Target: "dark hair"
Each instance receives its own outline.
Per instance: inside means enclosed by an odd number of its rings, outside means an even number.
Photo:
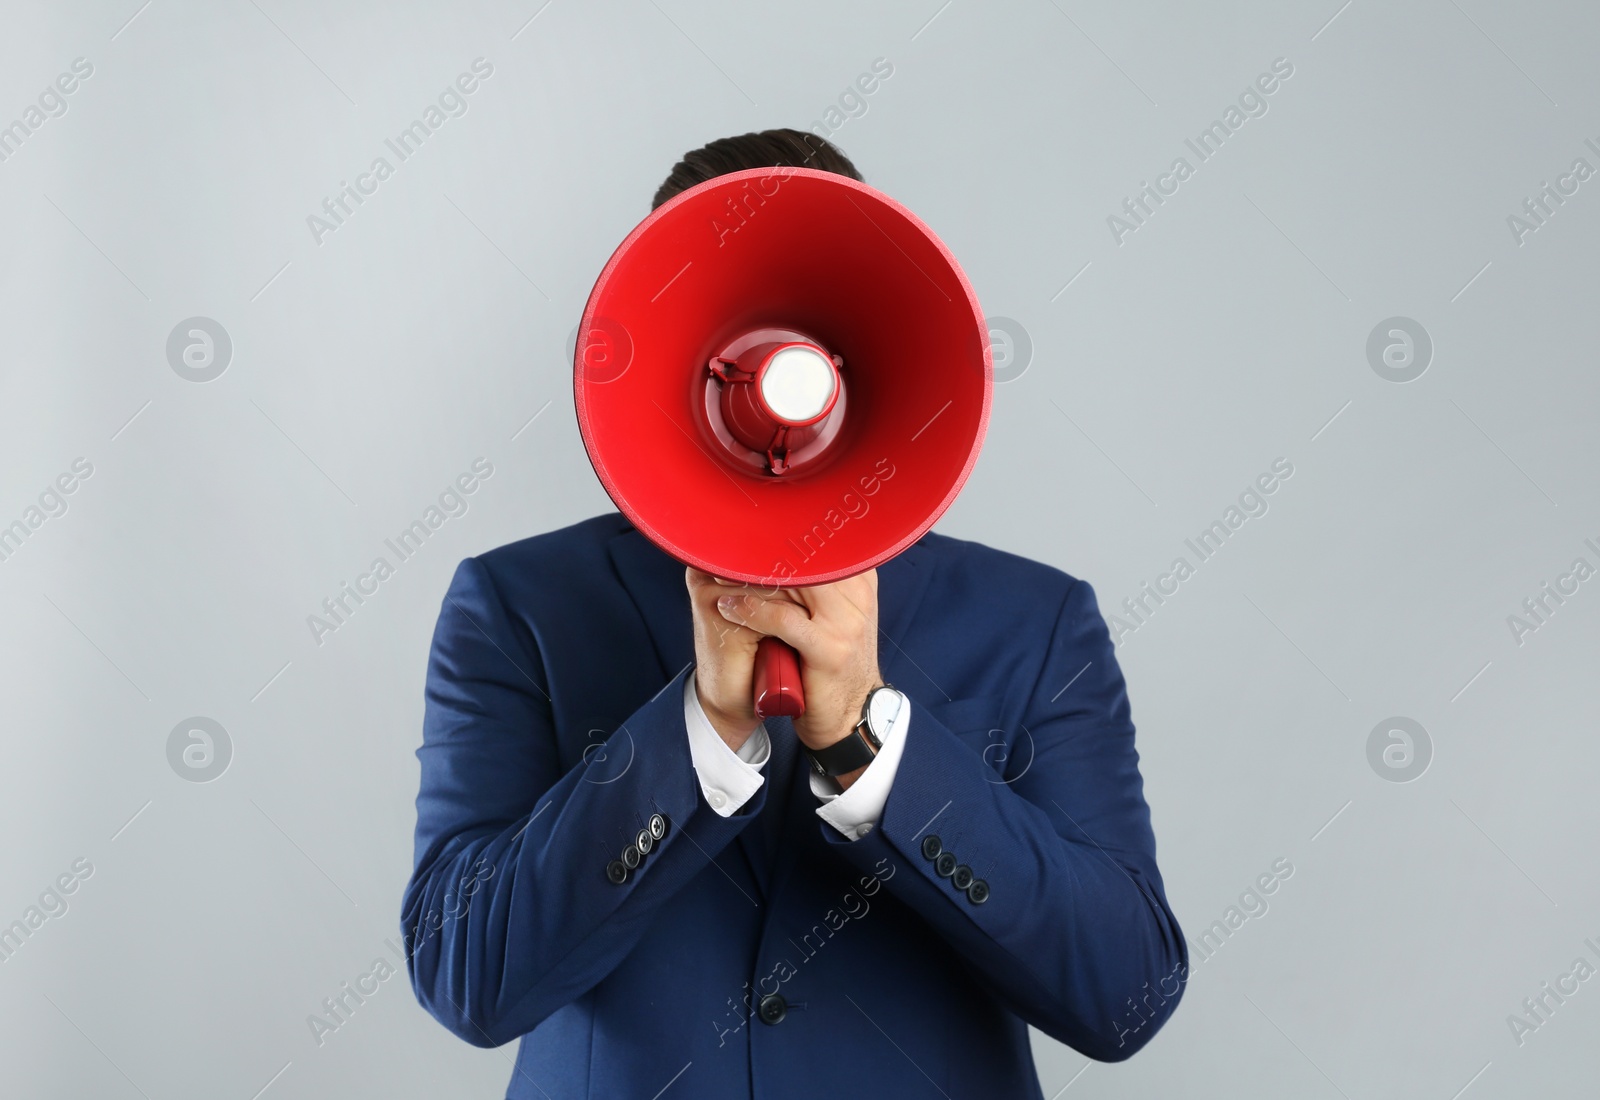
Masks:
[[[862,177],[851,161],[836,147],[816,134],[790,129],[773,129],[720,139],[685,154],[655,193],[652,203],[652,210],[681,192],[715,177],[751,168],[770,167],[803,167],[836,173],[860,181]]]

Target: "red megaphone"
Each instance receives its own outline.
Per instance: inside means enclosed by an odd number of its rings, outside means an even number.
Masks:
[[[876,567],[920,539],[953,501],[977,460],[990,412],[993,367],[988,330],[972,289],[949,249],[913,213],[881,192],[848,177],[811,169],[782,167],[740,171],[701,183],[659,206],[627,236],[604,267],[587,301],[575,355],[575,401],[580,430],[593,467],[612,500],[636,528],[670,556],[715,576],[772,588],[826,584]],[[764,638],[757,649],[754,709],[763,718],[805,712],[798,654],[776,638]]]

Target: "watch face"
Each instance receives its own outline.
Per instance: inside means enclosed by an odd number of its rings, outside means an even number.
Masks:
[[[898,691],[891,688],[880,688],[873,693],[869,701],[868,710],[868,720],[870,729],[880,739],[886,736],[903,702],[903,698]]]

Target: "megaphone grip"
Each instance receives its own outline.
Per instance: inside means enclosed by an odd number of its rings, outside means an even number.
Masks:
[[[754,666],[754,708],[757,716],[764,720],[774,717],[800,718],[806,712],[800,670],[800,659],[797,651],[779,638],[768,636],[758,642]]]

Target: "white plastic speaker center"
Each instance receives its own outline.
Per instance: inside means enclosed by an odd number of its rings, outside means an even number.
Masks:
[[[781,349],[768,362],[760,380],[761,400],[776,418],[793,423],[802,423],[815,419],[829,406],[838,383],[837,373],[831,361],[817,350],[798,346]]]

